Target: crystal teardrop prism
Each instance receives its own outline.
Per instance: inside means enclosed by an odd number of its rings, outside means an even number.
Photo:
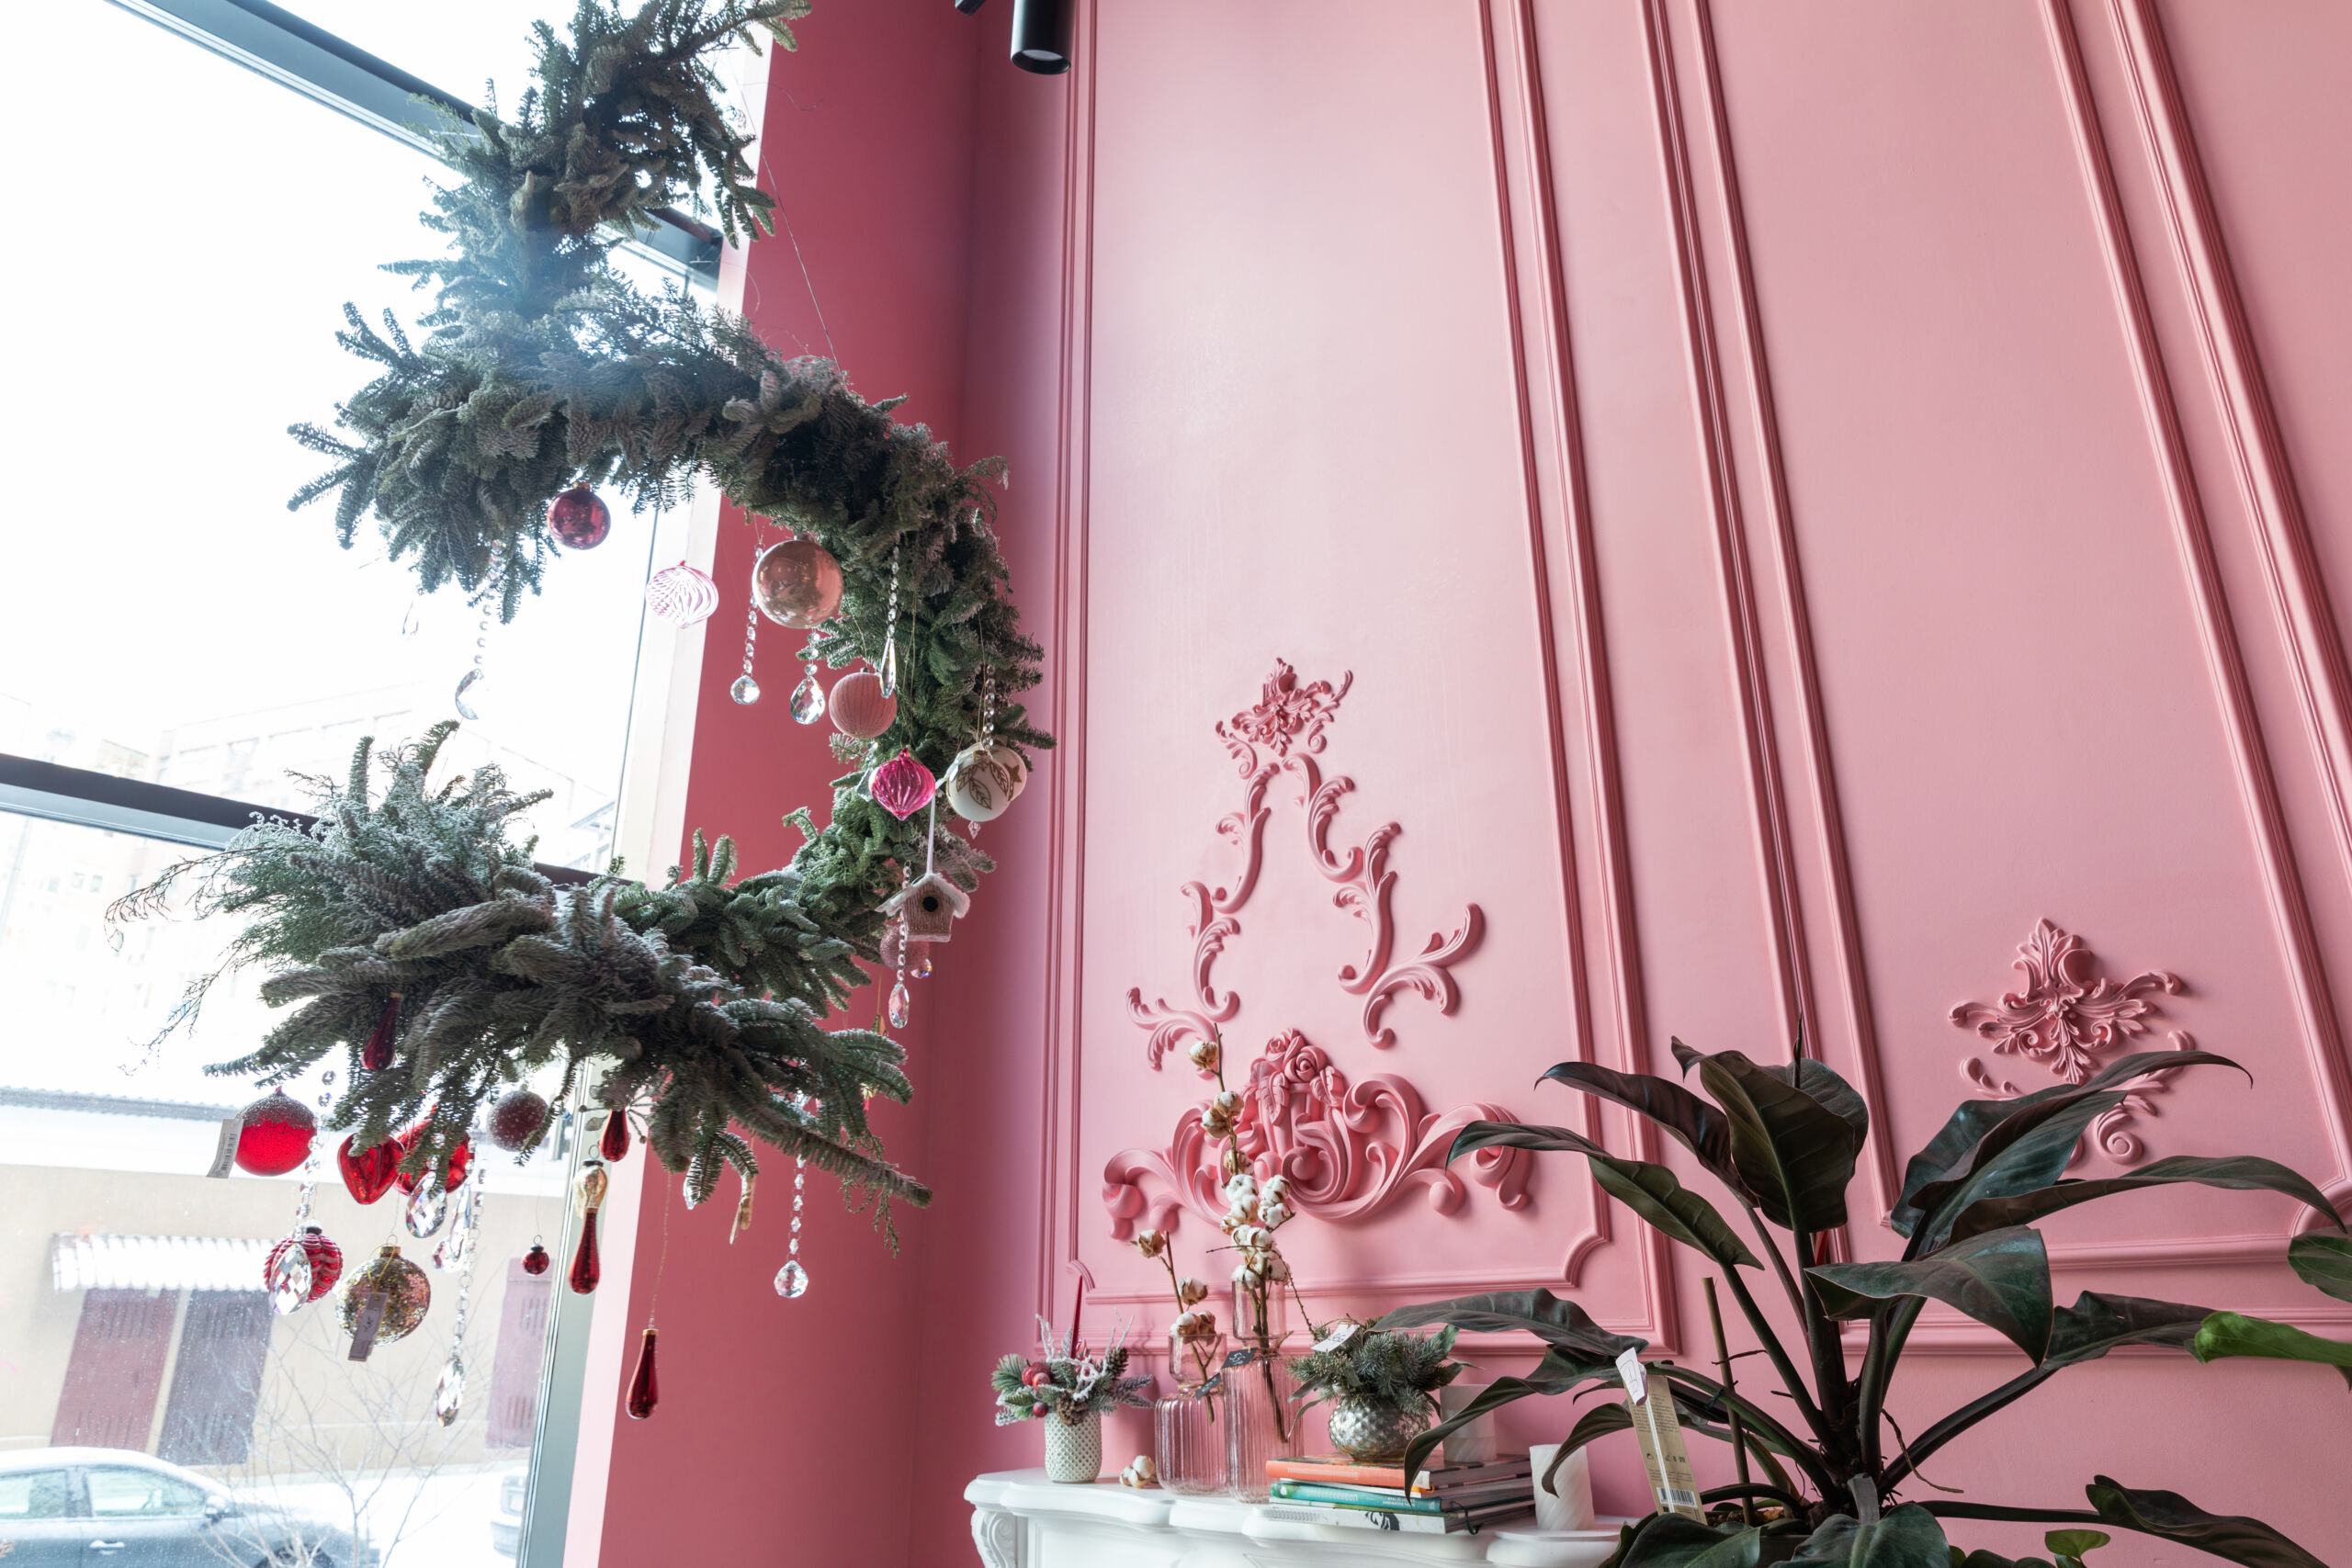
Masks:
[[[803,680],[793,691],[790,701],[790,714],[796,722],[804,726],[813,724],[824,717],[826,710],[826,694],[811,666],[808,669]]]
[[[650,1325],[643,1332],[640,1354],[631,1380],[626,1404],[627,1412],[632,1419],[649,1418],[657,1407],[659,1395],[656,1365],[657,1330]]]
[[[434,1410],[440,1426],[447,1427],[455,1425],[461,1412],[466,1372],[460,1353],[454,1348],[440,1375],[435,1393]]]
[[[436,1179],[419,1182],[412,1195],[404,1214],[404,1222],[410,1235],[420,1239],[428,1238],[440,1230],[447,1211],[447,1195]]]
[[[747,705],[756,703],[760,696],[760,686],[749,673],[737,678],[729,688],[729,695],[736,704]]]
[[[877,671],[881,695],[886,698],[895,697],[898,686],[898,659],[895,636],[887,640],[885,654]]]
[[[809,1283],[808,1272],[795,1258],[787,1261],[779,1270],[775,1279],[775,1289],[779,1296],[787,1300],[799,1298],[806,1293]]]
[[[888,1021],[893,1027],[906,1027],[910,1014],[910,997],[903,976],[895,983],[888,998]]]
[[[298,1245],[285,1247],[271,1269],[268,1285],[271,1309],[274,1314],[282,1316],[290,1314],[309,1301],[314,1273],[306,1250]]]
[[[478,720],[481,716],[466,699],[469,692],[483,680],[483,671],[477,666],[467,672],[457,686],[453,698],[453,706],[460,717],[469,721]]]
[[[435,1269],[450,1272],[462,1271],[470,1266],[476,1228],[475,1200],[479,1186],[469,1183],[458,1189],[456,1212],[447,1235],[435,1252],[431,1260]]]
[[[933,972],[933,961],[928,944],[920,944],[914,955],[910,959],[907,972],[910,977],[917,979],[928,978]]]

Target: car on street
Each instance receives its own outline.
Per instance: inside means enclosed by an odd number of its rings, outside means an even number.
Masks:
[[[0,1558],[11,1568],[378,1568],[378,1553],[345,1525],[235,1492],[194,1472],[132,1450],[61,1447],[0,1453]]]

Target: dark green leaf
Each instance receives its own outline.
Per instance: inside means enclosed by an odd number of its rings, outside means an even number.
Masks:
[[[2186,1544],[2248,1568],[2327,1568],[2321,1561],[2262,1522],[2248,1517],[2210,1515],[2175,1493],[2161,1490],[2132,1491],[2101,1475],[2086,1490],[2095,1510],[2109,1523]]]
[[[1908,1162],[1900,1195],[1890,1218],[1897,1232],[1909,1236],[1924,1214],[1916,1200],[1923,1188],[1951,1176],[1987,1133],[2013,1116],[2064,1095],[2100,1089],[2154,1072],[2198,1065],[2238,1066],[2227,1058],[2203,1051],[2139,1053],[2116,1060],[2083,1086],[2057,1086],[2014,1099],[1966,1100],[1955,1110],[1942,1129]]]
[[[1479,1121],[1468,1123],[1458,1133],[1446,1156],[1448,1163],[1487,1147],[1506,1146],[1540,1152],[1607,1153],[1600,1145],[1568,1129],[1541,1125]]]
[[[2210,1309],[2156,1300],[2083,1292],[2072,1306],[2057,1310],[2043,1367],[2055,1368],[2092,1360],[2124,1344],[2148,1343],[2187,1349]]]
[[[1729,1156],[1729,1127],[1719,1111],[1678,1083],[1654,1076],[1621,1073],[1594,1064],[1571,1062],[1554,1066],[1543,1077],[1624,1107],[1654,1122],[1690,1150],[1709,1171],[1735,1186],[1737,1179]]]
[[[1646,1349],[1647,1341],[1603,1330],[1579,1305],[1540,1289],[1527,1292],[1488,1292],[1398,1308],[1385,1314],[1373,1326],[1389,1330],[1450,1324],[1465,1333],[1526,1332],[1583,1361],[1609,1365],[1626,1349]]]
[[[2294,1237],[2288,1247],[2288,1260],[2300,1278],[2313,1287],[2337,1299],[2352,1301],[2352,1237],[2339,1232],[2313,1232]]]
[[[1802,1056],[1791,1065],[1770,1066],[1763,1069],[1816,1100],[1852,1128],[1858,1146],[1867,1138],[1870,1122],[1868,1108],[1859,1093],[1843,1077],[1820,1061]]]
[[[1917,1504],[1898,1506],[1874,1523],[1863,1524],[1848,1516],[1837,1516],[1818,1528],[1790,1562],[1790,1568],[1950,1568],[1950,1546],[1936,1518]]]
[[[1577,1360],[1555,1348],[1547,1350],[1535,1368],[1523,1378],[1503,1377],[1489,1384],[1453,1416],[1430,1427],[1408,1444],[1402,1464],[1409,1472],[1424,1467],[1445,1436],[1499,1407],[1530,1396],[1563,1393],[1586,1382],[1614,1380],[1617,1375],[1613,1364]],[[1382,1326],[1394,1326],[1385,1319]]]
[[[1846,1224],[1846,1192],[1860,1145],[1851,1126],[1831,1109],[1753,1063],[1739,1052],[1725,1052],[1704,1057],[1698,1064],[1702,1084],[1723,1109],[1729,1122],[1732,1158],[1744,1187],[1768,1219],[1781,1226],[1818,1234]]]
[[[1963,1555],[1958,1547],[1951,1548],[1951,1568],[2059,1568],[2047,1560],[2039,1558],[2011,1560],[1982,1549]]]
[[[2189,1348],[2199,1361],[2239,1357],[2291,1359],[2334,1366],[2352,1384],[2352,1345],[2324,1338],[2283,1324],[2227,1312],[2216,1312],[2207,1318],[2196,1333]]]
[[[2046,1548],[2053,1553],[2079,1559],[2090,1551],[2111,1544],[2112,1537],[2102,1531],[2087,1529],[2066,1529],[2046,1532],[2044,1542]]]
[[[1704,1055],[1687,1045],[1678,1038],[1670,1038],[1670,1049],[1686,1078],[1693,1066],[1704,1059]]]
[[[1761,1532],[1759,1529],[1727,1527],[1722,1531],[1681,1514],[1661,1515],[1634,1539],[1630,1549],[1621,1559],[1621,1568],[1755,1568],[1761,1554]]]
[[[1633,1416],[1627,1405],[1621,1401],[1611,1400],[1593,1406],[1586,1411],[1564,1442],[1559,1445],[1538,1483],[1543,1490],[1557,1495],[1553,1478],[1570,1455],[1601,1437],[1633,1429]]]
[[[1655,1228],[1725,1267],[1762,1265],[1707,1199],[1682,1187],[1670,1169],[1661,1165],[1590,1155],[1589,1162],[1598,1183]]]
[[[1905,1257],[1917,1257],[1946,1243],[1952,1221],[1973,1202],[2040,1190],[2058,1183],[2082,1134],[2091,1122],[2123,1100],[2123,1093],[2071,1087],[1992,1127],[1951,1178],[1926,1185],[1915,1196],[1925,1217],[1913,1232]]]
[[[1867,1317],[1878,1302],[1906,1295],[1936,1299],[1997,1330],[2039,1362],[2050,1348],[2054,1316],[2046,1250],[2040,1234],[2028,1227],[2015,1227],[1978,1235],[1917,1260],[1822,1265],[1807,1269],[1825,1310],[1835,1318]]]
[[[1952,1241],[2009,1225],[2027,1224],[2064,1209],[2103,1197],[2149,1187],[2190,1183],[2228,1190],[2267,1190],[2284,1193],[2315,1209],[2333,1221],[2335,1213],[2324,1195],[2301,1173],[2260,1156],[2239,1156],[2216,1157],[2176,1156],[2160,1160],[2126,1175],[2093,1180],[2069,1181],[2008,1196],[1978,1199],[1958,1213],[1950,1231]]]

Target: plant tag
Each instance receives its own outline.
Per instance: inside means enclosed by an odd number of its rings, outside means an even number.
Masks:
[[[1359,1323],[1348,1322],[1340,1325],[1324,1338],[1315,1342],[1312,1348],[1318,1352],[1329,1352],[1338,1350],[1348,1343],[1363,1326]]]
[[[386,1298],[381,1292],[369,1290],[357,1293],[358,1308],[354,1325],[354,1339],[346,1359],[356,1362],[365,1361],[369,1358],[387,1307]]]
[[[1622,1377],[1629,1400],[1637,1405],[1646,1398],[1646,1377],[1636,1350],[1628,1348],[1617,1358],[1616,1366]]]
[[[1227,1371],[1244,1367],[1251,1363],[1257,1353],[1254,1348],[1245,1348],[1229,1352],[1222,1363],[1222,1369]]]
[[[243,1112],[235,1112],[224,1118],[220,1124],[215,1155],[206,1174],[208,1178],[225,1179],[230,1175],[243,1125]]]
[[[1629,1407],[1657,1513],[1675,1512],[1704,1522],[1704,1512],[1700,1503],[1686,1441],[1673,1403],[1670,1385],[1653,1394],[1647,1388],[1647,1379],[1635,1359],[1627,1376]],[[1619,1359],[1622,1372],[1635,1352],[1628,1351]],[[1643,1389],[1640,1397],[1634,1393],[1634,1385]]]

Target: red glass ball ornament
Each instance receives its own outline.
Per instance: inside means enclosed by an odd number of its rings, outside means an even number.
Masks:
[[[238,1168],[255,1176],[276,1177],[296,1169],[309,1156],[316,1132],[316,1119],[311,1111],[277,1089],[245,1108],[233,1157]]]
[[[545,1275],[551,1266],[551,1256],[541,1243],[535,1242],[521,1260],[521,1266],[526,1274],[536,1277]]]
[[[547,1100],[529,1089],[519,1088],[503,1096],[492,1107],[488,1131],[492,1142],[502,1150],[517,1153],[528,1145],[545,1126],[550,1111]]]
[[[471,1152],[470,1138],[461,1139],[448,1156],[442,1184],[445,1192],[453,1192],[464,1182],[469,1166]],[[424,1141],[430,1126],[428,1121],[418,1124],[392,1140],[398,1146],[398,1160],[403,1160]],[[413,1194],[423,1179],[423,1172],[401,1169],[395,1181],[402,1194]]]
[[[344,1265],[344,1256],[338,1245],[325,1236],[319,1226],[308,1226],[299,1240],[311,1267],[311,1283],[304,1302],[314,1302],[325,1295],[340,1280]],[[274,1278],[278,1259],[296,1239],[290,1237],[278,1241],[266,1256],[262,1274],[266,1288]]]
[[[569,548],[583,551],[601,544],[610,533],[611,514],[607,505],[583,480],[555,498],[548,507],[548,526],[559,543]]]
[[[398,1178],[398,1163],[401,1152],[395,1138],[363,1151],[355,1149],[353,1137],[345,1137],[337,1153],[337,1164],[345,1187],[356,1202],[364,1205],[375,1203],[391,1190]]]
[[[842,677],[828,695],[828,711],[839,731],[857,739],[871,739],[883,734],[896,719],[897,699],[883,694],[879,676],[871,671],[858,671]]]
[[[902,821],[929,803],[935,793],[936,782],[930,771],[906,749],[875,770],[870,778],[870,790],[874,801]]]

